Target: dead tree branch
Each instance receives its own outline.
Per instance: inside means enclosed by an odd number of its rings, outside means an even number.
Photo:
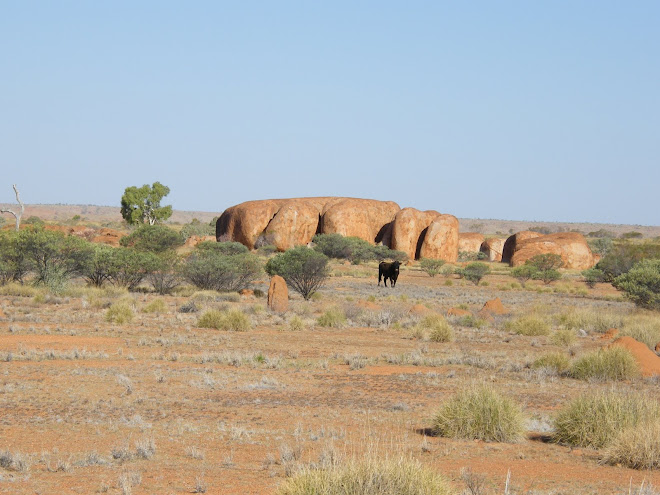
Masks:
[[[15,218],[16,224],[16,231],[19,231],[21,218],[24,212],[25,208],[23,203],[20,199],[19,192],[17,187],[14,183],[13,187],[16,197],[17,202],[18,202],[20,207],[20,211],[16,212],[10,209],[0,209],[0,213],[8,213],[12,214]]]

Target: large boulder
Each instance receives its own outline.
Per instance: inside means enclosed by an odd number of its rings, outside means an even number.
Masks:
[[[420,258],[442,259],[448,262],[456,262],[458,258],[458,235],[459,223],[457,218],[452,215],[444,214],[435,218],[429,226],[423,239],[420,251]]]
[[[458,252],[477,253],[480,251],[481,246],[484,241],[484,235],[479,233],[469,232],[464,233],[459,233],[458,240]]]
[[[265,233],[268,237],[269,241],[276,246],[279,251],[285,251],[296,246],[308,244],[312,239],[318,230],[320,218],[319,209],[310,202],[302,200],[292,200],[282,205],[266,228]]]
[[[506,263],[510,262],[513,255],[516,250],[519,243],[525,240],[542,236],[542,235],[537,232],[531,231],[521,231],[509,237],[505,242],[502,251],[502,261]]]
[[[502,254],[505,240],[500,238],[489,238],[482,243],[480,247],[480,252],[484,253],[489,261],[502,261]]]
[[[330,202],[323,210],[321,222],[321,232],[325,234],[337,233],[346,236],[356,237],[372,243],[382,242],[386,231],[400,209],[399,205],[390,201],[381,201],[364,199],[344,198],[337,201]]]
[[[249,249],[253,249],[256,241],[266,228],[271,220],[285,201],[286,200],[258,200],[245,202],[229,208],[223,212],[216,224],[216,239],[219,241],[234,241],[246,245]]]
[[[405,252],[411,260],[418,259],[420,254],[421,246],[429,226],[436,217],[440,216],[439,212],[433,210],[421,211],[410,207],[404,208],[397,212],[392,225],[391,244],[392,249]]]
[[[595,263],[594,257],[584,237],[582,234],[569,232],[570,233],[558,233],[546,235],[534,238],[529,238],[518,243],[510,261],[511,266],[519,266],[523,264],[528,260],[539,254],[556,254],[561,256],[564,264],[564,268],[583,270],[593,267]]]

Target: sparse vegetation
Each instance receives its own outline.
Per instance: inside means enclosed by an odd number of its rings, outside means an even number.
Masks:
[[[650,259],[648,260],[643,260],[636,264],[626,273],[619,276],[613,281],[613,285],[618,289],[623,291],[629,299],[639,306],[647,309],[656,310],[660,310],[660,259]]]
[[[132,304],[125,300],[121,300],[112,304],[108,309],[106,313],[105,319],[109,322],[114,323],[121,325],[128,323],[132,321],[134,317],[134,313],[132,308]]]
[[[620,431],[608,445],[603,454],[603,461],[608,464],[619,465],[634,469],[647,470],[660,468],[660,419],[657,417],[646,421],[641,421],[634,425]]]
[[[445,260],[426,258],[420,259],[420,269],[431,277],[433,277],[442,271],[441,269],[445,263]]]
[[[624,380],[634,378],[640,376],[640,370],[638,365],[630,351],[620,346],[614,346],[588,353],[578,359],[571,365],[570,374],[574,378],[586,380]]]
[[[223,311],[211,310],[204,313],[197,321],[197,326],[201,328],[211,328],[221,330],[236,331],[240,332],[250,330],[251,324],[249,317],[246,314],[239,310],[234,309],[234,310]]]
[[[550,334],[550,325],[540,316],[532,314],[521,316],[513,320],[506,322],[505,327],[506,330],[520,335],[529,336],[544,336]]]
[[[279,275],[283,277],[287,283],[287,285],[300,294],[305,300],[309,300],[315,292],[322,287],[329,275],[328,264],[328,257],[323,254],[302,246],[289,250],[270,259],[266,265],[266,270],[269,275]]]
[[[479,262],[471,262],[459,272],[465,279],[471,281],[477,286],[484,276],[490,273],[490,268],[487,264]]]

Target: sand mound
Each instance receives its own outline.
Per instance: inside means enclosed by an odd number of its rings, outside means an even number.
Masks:
[[[660,358],[644,344],[630,337],[626,336],[615,340],[611,345],[616,345],[624,347],[630,350],[640,367],[643,376],[647,377],[651,376],[660,375]]]

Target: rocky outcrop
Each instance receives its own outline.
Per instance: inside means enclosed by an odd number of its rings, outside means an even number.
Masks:
[[[441,259],[450,262],[456,262],[458,258],[458,235],[459,223],[457,218],[451,215],[444,214],[438,216],[432,221],[427,230],[420,249],[420,258]]]
[[[432,221],[441,214],[433,210],[422,211],[408,207],[400,210],[396,215],[392,226],[391,247],[392,249],[401,251],[406,253],[410,259],[414,260],[419,258],[422,243],[426,235],[427,230]]]
[[[593,255],[585,239],[581,234],[569,232],[570,233],[557,233],[531,238],[518,242],[510,261],[511,266],[519,266],[523,264],[528,260],[539,254],[556,254],[561,256],[563,261],[563,268],[583,270],[593,267],[595,263]]]
[[[543,235],[533,231],[521,231],[509,237],[505,242],[502,251],[502,261],[506,263],[510,262],[513,255],[516,250],[519,243],[525,240],[542,236]]]
[[[486,240],[481,244],[480,248],[480,252],[484,253],[489,261],[502,261],[502,254],[505,240],[500,238],[491,238]]]
[[[389,201],[382,201],[348,198],[344,198],[326,206],[322,214],[321,223],[321,233],[328,234],[336,233],[345,236],[357,237],[372,243],[382,242],[388,228],[400,208],[396,203]]]
[[[284,279],[280,275],[275,275],[271,278],[267,298],[267,305],[272,311],[279,312],[286,312],[288,309],[288,288]]]
[[[471,232],[464,233],[459,233],[458,242],[458,252],[477,253],[480,251],[481,246],[485,239],[483,234]]]
[[[389,246],[389,229],[396,213],[401,209],[396,203],[389,201],[335,197],[282,199],[250,201],[228,208],[219,218],[216,225],[216,239],[236,241],[245,245],[252,250],[260,236],[266,236],[267,242],[274,244],[281,252],[294,246],[308,244],[316,233],[338,233],[345,236],[355,236],[372,243],[382,242]]]

